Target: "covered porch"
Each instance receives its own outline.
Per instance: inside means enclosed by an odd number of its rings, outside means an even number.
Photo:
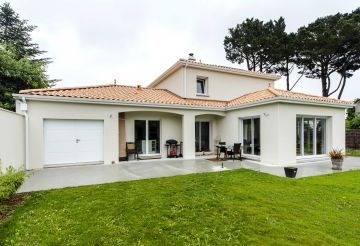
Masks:
[[[220,120],[224,117],[224,113],[200,113],[197,111],[179,113],[175,111],[127,111],[118,113],[118,144],[119,162],[137,160],[141,161],[155,159],[175,159],[179,158],[186,159],[193,159],[197,156],[207,156],[216,154],[216,145],[221,139],[220,130],[218,126]],[[170,146],[169,141],[175,143]]]

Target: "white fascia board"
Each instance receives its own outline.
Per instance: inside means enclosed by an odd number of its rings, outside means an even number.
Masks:
[[[28,95],[22,94],[13,94],[14,99],[20,99],[23,97],[29,100],[42,101],[57,102],[80,103],[98,104],[109,105],[125,106],[144,107],[168,108],[173,109],[181,109],[198,110],[219,111],[223,111],[226,109],[223,107],[215,107],[197,106],[191,105],[169,104],[158,103],[138,102],[125,101],[115,100],[97,99],[79,98],[68,97],[50,96]]]
[[[233,110],[250,107],[263,105],[273,103],[279,103],[298,104],[305,105],[318,106],[327,107],[344,108],[344,109],[353,107],[353,105],[346,104],[328,103],[330,102],[313,101],[307,100],[295,99],[283,97],[275,97],[269,99],[253,102],[227,107],[226,108],[227,111]]]
[[[30,95],[22,94],[13,94],[13,98],[18,99],[25,98],[29,100],[44,101],[62,102],[75,103],[87,103],[94,104],[113,105],[124,106],[147,107],[163,108],[178,109],[199,110],[216,111],[228,111],[251,107],[264,105],[274,103],[283,103],[296,104],[327,107],[344,108],[344,109],[353,107],[353,105],[345,104],[340,104],[325,102],[313,101],[297,99],[293,99],[284,97],[276,97],[264,100],[237,105],[226,107],[217,107],[197,106],[191,105],[169,104],[156,103],[138,102],[124,101],[114,100],[98,99],[76,98],[69,97],[49,96]]]

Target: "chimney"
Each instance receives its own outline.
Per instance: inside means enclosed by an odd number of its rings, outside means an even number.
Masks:
[[[137,85],[137,88],[135,88],[139,91],[143,90],[142,89],[141,85]]]
[[[194,53],[189,53],[189,55],[188,60],[191,61],[196,62],[196,60],[194,56]]]

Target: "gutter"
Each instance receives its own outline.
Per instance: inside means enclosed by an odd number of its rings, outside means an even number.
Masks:
[[[218,111],[229,111],[244,108],[262,105],[272,103],[285,103],[307,105],[320,106],[340,108],[351,108],[355,105],[351,104],[341,104],[325,102],[304,100],[300,99],[293,99],[285,97],[274,97],[267,99],[238,105],[222,107],[213,107],[190,105],[178,104],[138,102],[127,101],[113,100],[98,99],[78,98],[51,96],[28,95],[20,94],[13,94],[13,97],[18,99],[27,98],[28,100],[45,101],[58,102],[79,103],[102,104],[107,105],[124,106],[147,107],[163,108],[178,109],[197,110]]]
[[[111,100],[99,99],[77,98],[66,97],[54,96],[47,96],[31,95],[17,94],[13,94],[13,97],[17,99],[24,97],[29,100],[44,101],[57,102],[80,103],[98,104],[109,105],[122,106],[145,107],[165,108],[176,109],[199,110],[220,111],[224,111],[226,107],[214,107],[200,106],[192,105],[161,103],[135,102],[129,101]]]

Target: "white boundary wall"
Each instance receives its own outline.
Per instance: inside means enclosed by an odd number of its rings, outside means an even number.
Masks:
[[[24,116],[20,114],[0,108],[0,160],[1,170],[3,171],[10,165],[16,168],[24,168],[25,162],[25,129]]]

